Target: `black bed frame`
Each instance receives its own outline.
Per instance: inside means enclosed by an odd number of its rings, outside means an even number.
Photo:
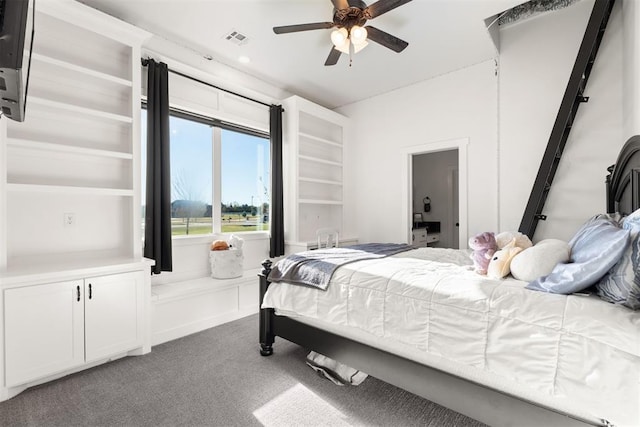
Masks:
[[[369,374],[377,378],[490,425],[530,425],[563,426],[606,425],[604,421],[576,418],[505,393],[382,350],[297,321],[291,318],[274,314],[274,309],[260,309],[259,326],[260,355],[272,356],[275,338],[280,337],[308,349],[323,354]],[[607,212],[618,212],[628,214],[640,207],[640,136],[633,136],[622,148],[615,165],[608,168],[609,173],[606,178]],[[261,304],[270,283],[267,279],[272,265],[270,259],[262,263],[263,269],[259,275],[260,299]]]

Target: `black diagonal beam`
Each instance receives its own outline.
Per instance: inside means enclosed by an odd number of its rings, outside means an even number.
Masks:
[[[562,101],[544,154],[519,229],[523,233],[532,239],[539,220],[546,218],[542,213],[546,199],[550,189],[577,111],[580,104],[588,100],[583,94],[585,88],[612,10],[615,0],[596,0],[589,21]]]

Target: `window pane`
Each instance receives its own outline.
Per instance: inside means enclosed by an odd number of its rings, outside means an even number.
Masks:
[[[170,130],[171,134],[170,147],[171,156],[172,212],[172,235],[187,235],[208,234],[212,232],[212,128],[207,125],[171,116],[170,121]]]
[[[269,230],[270,160],[269,139],[249,135],[224,129],[221,132],[221,183],[222,187],[221,202],[222,232],[237,232],[263,230]]]

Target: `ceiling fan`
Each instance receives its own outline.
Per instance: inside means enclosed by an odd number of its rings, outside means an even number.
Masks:
[[[273,30],[276,34],[280,34],[313,30],[337,28],[330,34],[333,45],[324,65],[329,66],[336,64],[342,53],[356,53],[367,45],[367,39],[371,40],[396,52],[401,52],[407,47],[408,43],[371,25],[364,26],[366,22],[411,1],[412,0],[379,0],[368,6],[361,0],[331,0],[334,7],[333,22],[325,22],[291,25],[274,27]]]

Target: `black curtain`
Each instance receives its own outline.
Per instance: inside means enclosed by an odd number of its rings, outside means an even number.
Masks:
[[[282,148],[282,116],[283,110],[280,105],[270,105],[270,131],[271,153],[271,172],[272,176],[271,189],[271,215],[270,226],[271,230],[270,249],[270,257],[272,258],[284,255],[285,250],[284,229],[283,194],[283,171]]]
[[[144,256],[155,260],[155,264],[152,268],[152,274],[159,274],[163,271],[172,271],[171,209],[170,145],[169,108],[168,77],[168,68],[166,64],[149,59],[147,63],[148,70],[147,93],[147,160],[146,183],[145,238]]]

